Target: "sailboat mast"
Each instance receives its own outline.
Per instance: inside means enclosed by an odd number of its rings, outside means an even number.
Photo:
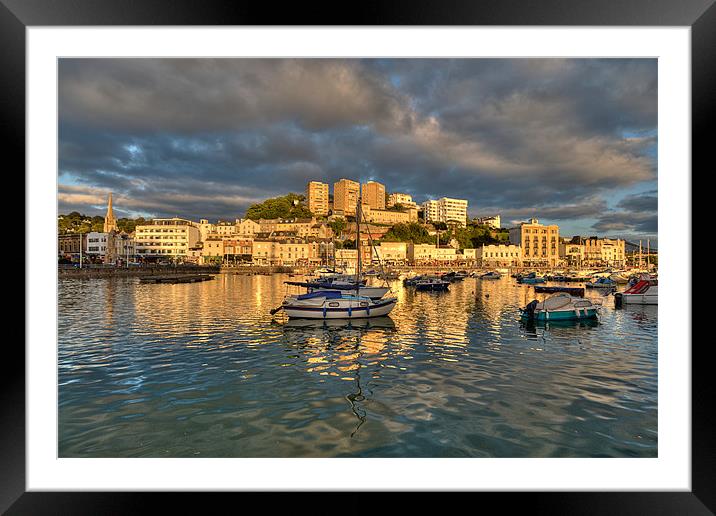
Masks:
[[[361,255],[360,240],[360,220],[362,197],[360,190],[359,191],[358,200],[356,208],[356,241],[357,259],[356,282],[356,295],[359,295],[359,292],[362,267]]]

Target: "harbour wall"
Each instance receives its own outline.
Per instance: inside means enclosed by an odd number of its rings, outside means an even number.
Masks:
[[[221,269],[217,266],[195,266],[191,265],[169,266],[139,266],[121,267],[98,265],[88,265],[81,268],[72,266],[66,266],[60,265],[58,268],[58,278],[102,278],[125,277],[139,277],[157,275],[167,276],[168,275],[191,275],[213,273],[219,273]]]

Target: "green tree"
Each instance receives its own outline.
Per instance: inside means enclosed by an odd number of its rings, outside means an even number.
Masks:
[[[290,193],[285,196],[268,199],[262,202],[250,206],[246,213],[246,217],[252,220],[283,218],[311,218],[313,215],[303,203],[305,200],[305,196],[293,193]]]
[[[430,235],[424,226],[416,222],[411,222],[409,223],[400,223],[395,225],[385,234],[381,240],[388,242],[412,242],[417,244],[428,243],[436,243],[436,238]]]
[[[336,219],[328,223],[328,226],[333,230],[334,234],[334,235],[339,236],[345,228],[346,226],[346,220],[344,219]]]

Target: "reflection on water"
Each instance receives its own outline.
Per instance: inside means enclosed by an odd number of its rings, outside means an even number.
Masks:
[[[613,298],[589,291],[590,299],[603,299],[600,322],[521,323],[517,308],[544,296],[510,278],[488,281],[469,279],[452,285],[447,293],[416,292],[397,281],[391,284],[400,302],[389,317],[355,321],[272,320],[269,311],[283,300],[286,276],[243,276],[226,274],[208,282],[189,284],[141,284],[135,279],[59,281],[59,454],[63,457],[321,457],[563,457],[657,457],[657,307],[613,308]]]

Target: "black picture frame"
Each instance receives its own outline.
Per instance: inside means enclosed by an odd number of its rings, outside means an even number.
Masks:
[[[540,1],[498,0],[485,1],[455,0],[432,2],[427,0],[395,1],[384,4],[356,4],[354,9],[339,8],[335,3],[284,3],[279,9],[270,4],[225,1],[149,0],[134,2],[115,0],[0,0],[0,109],[6,130],[6,153],[14,156],[19,169],[25,162],[25,29],[30,26],[137,25],[373,25],[614,26],[691,26],[692,92],[692,154],[694,163],[707,160],[708,150],[713,144],[707,132],[716,101],[716,7],[713,0],[638,0],[608,1],[586,0],[544,0]],[[486,498],[498,498],[501,512],[526,502],[529,511],[547,514],[563,513],[594,514],[712,514],[716,507],[716,448],[713,408],[713,389],[705,347],[692,347],[692,492],[653,492],[480,494]],[[9,514],[63,513],[72,514],[94,514],[140,512],[145,505],[135,493],[77,493],[25,492],[25,351],[15,341],[7,341],[4,360],[13,366],[4,368],[0,393],[0,511]],[[163,513],[186,507],[186,498],[175,493],[160,495]],[[346,509],[355,513],[360,501],[354,493],[344,499]],[[422,504],[420,495],[412,503]],[[692,342],[671,343],[688,346]]]

